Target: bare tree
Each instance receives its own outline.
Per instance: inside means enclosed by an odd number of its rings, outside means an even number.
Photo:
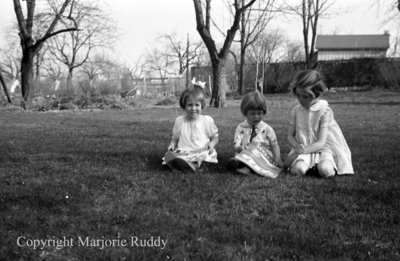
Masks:
[[[148,70],[152,72],[156,72],[159,76],[160,77],[162,86],[165,86],[165,81],[168,77],[170,75],[174,75],[176,74],[174,68],[173,70],[174,61],[170,56],[166,56],[163,52],[156,48],[153,48],[152,50],[148,52],[147,56],[146,63]]]
[[[33,30],[36,4],[36,0],[32,0],[26,1],[26,18],[21,5],[21,0],[13,0],[14,5],[14,9],[18,23],[20,40],[21,40],[22,53],[21,70],[21,85],[23,100],[29,104],[34,94],[33,75],[33,67],[34,57],[40,50],[45,42],[50,38],[61,33],[71,31],[75,31],[77,30],[76,26],[55,31],[56,26],[60,20],[67,18],[71,18],[71,16],[65,17],[63,15],[67,8],[73,0],[65,0],[59,9],[54,10],[53,18],[48,25],[46,32],[43,35],[36,38],[33,37]]]
[[[108,54],[102,53],[103,54],[98,54],[92,59],[90,63],[85,63],[81,68],[81,73],[87,76],[90,81],[89,85],[82,86],[82,82],[78,82],[80,86],[87,95],[89,89],[92,95],[95,93],[104,96],[104,95],[115,94],[121,90],[121,79],[124,73],[124,69],[116,58]]]
[[[89,87],[94,89],[95,85],[95,81],[100,79],[100,78],[109,80],[119,78],[119,74],[124,74],[126,68],[122,66],[115,60],[103,54],[96,54],[93,58],[91,57],[84,63],[80,69],[80,73],[85,76],[89,82]]]
[[[14,74],[15,76],[10,78],[14,80],[19,80],[20,75],[19,74],[21,63],[21,46],[15,45],[19,40],[18,32],[19,28],[16,20],[7,30],[7,37],[6,37],[8,44],[7,51],[3,52],[7,58],[6,63],[7,65],[3,66],[10,72],[17,71],[13,68],[11,69],[14,65],[11,66],[11,59],[18,62],[17,66],[18,74]],[[53,18],[54,14],[43,10],[39,13],[35,14],[33,21],[32,35],[35,40],[45,34],[46,31],[51,19]],[[41,49],[34,55],[34,74],[35,84],[40,78],[40,68],[44,61],[47,50],[46,41],[43,45]],[[9,72],[5,74],[10,76]]]
[[[369,4],[368,8],[377,8],[378,14],[380,10],[384,10],[384,17],[381,23],[381,25],[385,25],[394,22],[398,27],[398,24],[396,20],[398,20],[398,16],[400,11],[400,0],[369,0]]]
[[[193,64],[196,66],[207,65],[211,65],[210,59],[206,48],[204,44],[203,43],[197,51],[197,54],[196,59],[195,59]]]
[[[219,107],[225,106],[226,88],[226,62],[230,48],[235,37],[236,33],[239,28],[242,13],[248,8],[254,4],[256,0],[249,0],[246,4],[240,0],[233,0],[234,12],[232,25],[227,31],[225,39],[222,48],[218,51],[214,40],[211,34],[211,0],[205,0],[205,4],[203,9],[203,0],[193,0],[196,16],[197,31],[198,31],[203,41],[206,46],[210,56],[213,72],[213,83],[212,94],[210,102],[210,106]]]
[[[258,38],[251,46],[251,58],[256,65],[256,69],[255,86],[260,82],[265,82],[264,75],[266,65],[270,64],[272,59],[276,52],[279,46],[281,46],[284,41],[284,37],[279,30],[275,30],[268,33],[261,33]]]
[[[199,50],[203,44],[202,42],[190,42],[189,38],[186,40],[177,39],[179,38],[174,34],[165,34],[160,37],[165,41],[166,49],[163,55],[169,56],[172,62],[178,63],[178,73],[181,74],[187,69],[187,66],[193,63],[199,54]]]
[[[98,74],[99,78],[107,80],[115,80],[119,78],[121,73],[121,69],[122,67],[119,62],[117,58],[108,55],[103,53],[104,54],[96,55],[95,62],[96,62],[98,67],[99,67],[99,71]]]
[[[336,0],[302,0],[300,5],[287,5],[289,11],[300,17],[302,21],[303,31],[304,50],[305,56],[305,60],[307,68],[313,68],[316,60],[315,46],[317,33],[318,23],[320,18],[327,13],[327,9],[328,10]]]
[[[140,57],[136,59],[132,65],[128,66],[127,67],[133,79],[136,79],[141,77],[145,70],[146,66],[146,62],[141,55]]]
[[[139,87],[139,81],[143,74],[145,74],[147,66],[146,62],[147,62],[143,57],[142,55],[135,60],[133,64],[125,66],[125,72],[124,77],[130,81],[129,83],[124,83],[125,86],[120,87],[125,90],[129,88],[131,90],[128,90],[123,93],[121,93],[121,97],[125,97],[127,95],[134,94],[138,93],[136,89]],[[144,90],[142,89],[142,91],[146,91]],[[140,85],[143,86],[145,85]],[[122,85],[122,81],[121,84]]]
[[[41,11],[43,12],[37,13],[34,17],[34,25],[32,34],[34,38],[40,37],[40,36],[45,34],[46,33],[46,29],[48,25],[53,18],[55,12],[56,12],[55,7],[49,6],[49,8],[54,10],[53,14],[46,10]],[[34,56],[34,74],[35,84],[38,84],[40,80],[41,67],[46,59],[46,56],[48,52],[48,44],[46,44],[50,41],[46,41],[42,46],[36,53]],[[51,6],[52,5],[54,4],[49,2]]]
[[[400,21],[398,18],[400,10],[400,0],[396,0],[386,1],[379,0],[377,1],[371,1],[371,7],[376,8],[374,7],[378,7],[378,11],[382,9],[383,9],[385,14],[385,18],[382,23],[382,25],[385,25],[392,24],[395,30],[391,32],[392,43],[392,47],[388,56],[396,57],[399,53],[400,35]]]
[[[68,70],[67,83],[67,88],[70,94],[72,94],[73,87],[72,85],[73,73],[76,68],[80,67],[88,61],[90,55],[95,48],[107,46],[111,42],[107,39],[112,39],[111,34],[113,32],[112,27],[112,22],[99,7],[96,2],[80,2],[76,2],[73,8],[71,8],[71,13],[74,17],[73,24],[81,30],[77,31],[69,31],[68,33],[52,38],[50,52],[55,58],[67,66]],[[67,28],[72,26],[71,21],[63,21],[63,26]]]
[[[93,58],[89,58],[82,66],[80,72],[88,78],[90,88],[91,87],[93,87],[93,83],[95,79],[98,75],[102,73],[101,70],[102,66],[100,65],[103,63],[103,59],[104,57],[100,55],[97,55]]]
[[[141,80],[142,75],[145,73],[146,67],[146,61],[143,56],[139,56],[132,64],[128,65],[125,65],[121,66],[122,77],[121,80],[121,90],[122,92],[120,94],[123,99],[126,96],[134,95],[138,93],[138,91],[144,91],[138,89],[139,85],[143,87],[143,84],[141,85],[138,83],[142,81]]]
[[[391,8],[392,9],[398,9],[396,10],[400,11],[400,0],[392,0],[392,2],[390,2]],[[374,2],[377,3],[379,6],[381,2],[379,0],[378,2]]]
[[[238,92],[243,94],[244,90],[244,81],[245,75],[244,71],[246,55],[246,51],[248,47],[254,44],[272,19],[277,9],[274,9],[275,0],[260,0],[257,7],[254,5],[248,8],[246,11],[242,12],[240,31],[240,60],[239,77],[239,81]],[[243,6],[244,4],[244,0],[241,0]]]
[[[298,62],[304,60],[304,54],[303,45],[301,42],[291,41],[287,41],[285,45],[285,52],[282,58],[282,60],[289,62]]]
[[[20,66],[21,62],[20,51],[17,45],[16,47],[14,43],[10,43],[6,48],[6,49],[1,52],[3,56],[4,57],[0,63],[2,65],[1,68],[1,72],[9,79],[13,81],[19,79],[20,75]]]
[[[0,70],[0,83],[3,87],[3,89],[9,103],[11,103],[11,101],[10,97],[8,93],[7,87],[3,77],[1,73],[1,67]]]
[[[61,63],[54,59],[46,59],[43,64],[42,67],[43,72],[43,76],[48,79],[55,82],[55,81],[59,81],[63,76],[65,72],[63,71]]]

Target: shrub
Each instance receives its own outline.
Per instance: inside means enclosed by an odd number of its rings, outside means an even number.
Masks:
[[[96,93],[99,95],[104,96],[118,94],[120,89],[118,85],[118,84],[111,80],[106,80],[108,81],[103,81],[96,83]]]
[[[241,99],[241,95],[236,91],[231,91],[226,93],[226,98],[229,99],[235,100],[239,100]]]
[[[59,103],[58,105],[58,109],[61,110],[74,110],[78,107],[72,103],[74,102],[69,102],[67,103]]]
[[[93,105],[92,104],[91,98],[83,95],[81,96],[77,99],[75,99],[73,103],[80,109],[84,109],[89,108]]]
[[[52,98],[47,98],[39,96],[40,97],[34,97],[32,101],[32,107],[31,105],[32,110],[37,111],[48,111],[54,109],[56,109],[58,106],[58,102],[56,99]]]
[[[157,106],[164,105],[171,105],[176,104],[176,99],[172,98],[173,97],[169,97],[167,98],[166,98],[157,102],[156,104]]]

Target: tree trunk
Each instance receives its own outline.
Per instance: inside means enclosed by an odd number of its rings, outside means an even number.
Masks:
[[[40,56],[38,52],[36,55],[35,71],[35,81],[38,83],[40,80],[40,60],[39,62],[40,57],[38,56]]]
[[[246,90],[245,85],[245,49],[243,48],[241,48],[240,53],[240,60],[239,77],[239,93],[240,95],[244,94]]]
[[[21,63],[21,88],[22,96],[25,102],[25,103],[30,104],[32,100],[34,92],[33,76],[34,54],[31,49],[32,48],[25,48],[24,52],[23,50],[23,55]]]
[[[238,92],[240,95],[244,94],[245,90],[244,84],[245,72],[244,73],[245,67],[245,40],[246,32],[245,21],[246,23],[245,16],[245,12],[243,11],[241,15],[240,42],[240,62],[239,77],[239,81]],[[242,0],[241,4],[244,5],[244,1]]]
[[[71,67],[68,72],[67,81],[67,85],[68,97],[71,98],[73,97],[73,86],[72,82],[73,74],[73,70]]]
[[[232,55],[232,56],[234,60],[234,65],[235,79],[235,83],[236,85],[231,87],[233,87],[234,88],[230,88],[235,90],[239,93],[241,93],[241,91],[239,85],[239,77],[240,73],[239,70],[240,68],[236,65],[238,64],[238,60],[235,53],[231,51],[228,52]]]
[[[265,92],[264,83],[266,83],[265,74],[265,62],[263,58],[262,63],[261,75],[262,83],[262,93],[264,93]],[[270,61],[267,63],[270,64]]]
[[[10,103],[11,105],[11,100],[9,95],[8,92],[7,87],[1,73],[0,74],[0,83],[2,84],[4,92],[7,98],[9,104]]]
[[[222,60],[215,60],[212,62],[213,72],[213,82],[212,97],[210,101],[210,106],[213,107],[219,108],[226,107],[226,71],[225,60],[221,61]]]
[[[305,56],[306,68],[309,69],[310,69],[310,59],[309,54],[310,56],[309,52],[308,37],[308,32],[307,30],[303,30],[303,34],[304,46]]]
[[[231,27],[227,30],[227,34],[220,52],[218,52],[214,41],[211,35],[210,30],[211,17],[210,13],[211,7],[211,0],[205,0],[205,17],[203,14],[202,0],[193,0],[195,9],[197,30],[208,50],[212,62],[213,72],[213,83],[214,83],[210,105],[216,107],[225,107],[226,81],[226,69],[225,67],[228,53],[234,39],[236,32],[239,28],[240,19],[243,12],[253,4],[257,0],[251,0],[245,5],[239,8],[235,0],[235,10],[234,19]]]
[[[258,88],[259,84],[259,58],[257,55],[256,64],[256,70],[255,85],[255,92]]]

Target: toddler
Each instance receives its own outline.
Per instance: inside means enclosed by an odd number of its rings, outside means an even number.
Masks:
[[[203,162],[218,163],[215,147],[218,142],[218,130],[214,122],[213,118],[207,115],[201,115],[202,111],[205,107],[205,100],[203,91],[205,84],[204,82],[194,82],[193,86],[185,90],[181,95],[179,102],[180,106],[185,112],[185,114],[177,117],[172,132],[172,139],[165,155],[163,163],[168,165],[173,170],[179,170],[185,172],[195,172],[201,167]]]
[[[234,141],[234,148],[236,155],[228,161],[228,166],[230,169],[243,174],[251,174],[253,171],[260,175],[274,178],[277,176],[281,169],[276,166],[283,166],[280,154],[280,148],[273,128],[263,121],[263,117],[267,112],[267,101],[263,94],[257,91],[254,91],[244,96],[241,103],[241,113],[245,116],[246,120],[238,125],[235,132]]]

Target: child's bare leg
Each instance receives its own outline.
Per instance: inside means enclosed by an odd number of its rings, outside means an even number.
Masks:
[[[318,163],[318,172],[321,177],[327,177],[334,176],[335,174],[335,170],[333,165],[331,161],[327,160],[322,160],[322,161]]]
[[[293,166],[292,165],[290,172],[292,173],[290,174],[304,176],[308,169],[309,169],[309,165],[304,162],[303,160],[298,160],[300,161],[295,162]]]

